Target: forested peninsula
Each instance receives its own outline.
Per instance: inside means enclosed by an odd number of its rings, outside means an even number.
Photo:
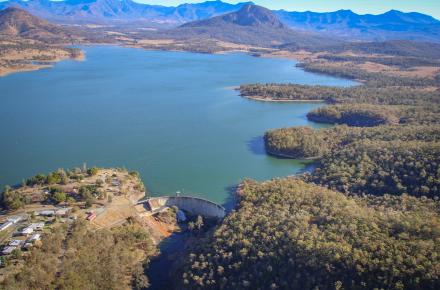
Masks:
[[[335,68],[330,65],[305,62],[302,66],[307,69],[358,80],[360,85],[347,88],[290,84],[257,84],[241,85],[241,96],[260,101],[323,101],[326,105],[307,114],[308,120],[335,125],[329,128],[319,130],[308,127],[276,128],[267,132],[264,136],[267,154],[298,159],[312,159],[316,164],[312,171],[298,176],[262,182],[247,180],[240,184],[236,194],[238,203],[235,209],[214,232],[208,235],[205,242],[193,246],[176,271],[176,284],[179,289],[433,289],[439,288],[440,242],[440,125],[437,117],[440,112],[439,76],[420,78],[362,71],[355,69]],[[396,61],[408,63],[402,58]]]
[[[237,191],[238,205],[217,230],[206,238],[208,242],[195,246],[186,259],[178,276],[178,285],[184,285],[183,289],[436,289],[440,287],[438,273],[440,209],[440,125],[437,117],[440,112],[439,75],[423,78],[358,70],[354,62],[352,68],[333,65],[340,59],[332,59],[331,63],[305,62],[302,66],[307,70],[356,79],[360,85],[347,88],[290,84],[249,84],[240,86],[241,96],[261,101],[323,101],[326,105],[309,113],[307,117],[311,121],[333,124],[333,127],[319,130],[308,127],[295,127],[269,130],[264,136],[267,154],[298,159],[313,159],[316,165],[312,171],[293,178],[283,178],[259,183],[251,180],[243,182]],[[413,62],[404,57],[394,60],[402,65]],[[354,60],[341,58],[345,62]]]
[[[240,87],[241,95],[249,97],[256,96],[260,99],[276,100],[321,100],[327,104],[308,113],[307,118],[312,121],[336,125],[331,128],[317,130],[310,128],[302,127],[274,129],[265,133],[266,152],[272,155],[301,159],[315,159],[316,168],[311,172],[302,176],[303,179],[347,194],[398,195],[408,194],[420,197],[438,198],[440,194],[440,125],[438,117],[440,110],[440,91],[438,83],[439,75],[429,78],[422,82],[417,79],[394,75],[382,78],[382,73],[365,72],[358,69],[351,69],[352,75],[348,73],[343,75],[361,81],[359,85],[351,87],[312,86],[291,84],[249,84]],[[323,68],[321,72],[332,73],[335,63],[310,63]],[[410,63],[400,58],[399,62]]]

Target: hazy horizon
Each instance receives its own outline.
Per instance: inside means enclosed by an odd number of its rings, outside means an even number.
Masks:
[[[440,18],[440,5],[438,0],[422,0],[415,2],[403,2],[400,0],[387,0],[378,2],[377,0],[365,0],[361,1],[357,0],[334,0],[330,1],[326,0],[310,0],[306,1],[302,0],[279,0],[275,1],[271,0],[254,0],[253,3],[272,9],[277,10],[282,9],[290,11],[296,11],[301,12],[305,11],[324,12],[331,12],[343,9],[350,10],[359,14],[381,14],[390,10],[399,10],[403,12],[417,12],[426,14],[434,17],[438,19]],[[174,6],[186,3],[199,3],[206,2],[206,0],[133,0],[133,1],[146,4],[162,5],[167,6]],[[232,3],[249,2],[247,1],[240,1],[222,0],[222,2]]]
[[[351,10],[358,14],[382,14],[390,10],[398,10],[404,12],[416,12],[426,14],[440,20],[440,4],[435,0],[422,0],[415,2],[402,2],[399,0],[389,0],[378,2],[375,0],[366,0],[362,1],[354,0],[335,0],[331,1],[321,0],[312,0],[308,1],[300,0],[279,0],[275,1],[263,0],[246,1],[222,0],[131,0],[135,2],[152,5],[173,6],[177,6],[183,4],[188,4],[201,3],[209,1],[220,1],[233,4],[244,2],[253,2],[258,5],[274,10],[283,10],[302,12],[306,11],[321,12],[332,12],[340,10]],[[5,2],[9,0],[0,0],[0,2]],[[65,1],[63,0],[50,0],[53,1]]]

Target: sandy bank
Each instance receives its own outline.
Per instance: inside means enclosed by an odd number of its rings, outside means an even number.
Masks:
[[[288,103],[325,103],[325,101],[323,100],[301,100],[283,99],[274,99],[261,96],[241,96],[244,98],[257,101],[268,102]]]

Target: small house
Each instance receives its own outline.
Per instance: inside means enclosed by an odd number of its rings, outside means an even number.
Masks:
[[[33,235],[28,239],[28,242],[39,241],[41,238],[41,234],[39,233],[37,233]]]
[[[71,208],[59,208],[61,209],[58,209],[55,211],[55,215],[58,216],[65,216],[69,213],[70,209]]]
[[[17,247],[21,245],[23,242],[22,240],[12,240],[11,242],[10,240],[9,246]]]
[[[3,223],[0,227],[0,231],[4,231],[5,230],[11,226],[13,225],[13,223],[9,221],[5,223]]]
[[[112,186],[116,186],[114,187],[119,186],[120,186],[120,181],[117,179],[113,179],[112,182]]]
[[[35,230],[40,230],[44,228],[45,224],[44,222],[40,222],[38,223],[34,223],[29,226],[30,227]]]
[[[13,246],[8,246],[4,248],[2,252],[3,255],[8,255],[12,253],[16,248],[17,250],[17,247]]]
[[[7,217],[7,221],[12,222],[14,224],[15,224],[22,220],[24,218],[21,216],[13,216],[8,218]]]
[[[22,236],[23,235],[28,235],[33,233],[34,231],[35,230],[31,227],[29,226],[25,228],[21,231]]]
[[[43,216],[53,216],[55,215],[55,211],[53,210],[43,210],[45,211],[36,212],[36,215]]]

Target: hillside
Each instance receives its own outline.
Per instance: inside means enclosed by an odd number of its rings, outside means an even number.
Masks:
[[[156,5],[141,4],[130,0],[76,0],[58,1],[36,0],[25,1],[21,0],[12,0],[6,2],[0,3],[0,9],[3,7],[16,6],[25,9],[35,15],[55,22],[64,23],[88,23],[133,22],[154,23],[162,25],[178,25],[187,22],[203,19],[238,10],[246,3],[232,4],[226,3],[219,1],[210,1],[202,3],[190,4],[184,4],[174,7],[168,7]]]
[[[183,25],[180,27],[215,27],[229,25],[234,25],[250,27],[272,28],[275,29],[283,29],[286,27],[284,25],[272,11],[263,7],[251,4],[246,4],[248,5],[243,6],[239,11],[220,16],[214,17],[210,19],[192,22]]]
[[[434,61],[440,58],[440,45],[439,43],[399,40],[393,40],[395,41],[372,42],[346,42],[342,44],[334,46],[328,46],[326,50],[334,53],[338,53],[350,51],[354,53],[389,55],[395,57],[415,57],[429,59]]]
[[[369,14],[363,15],[356,14],[350,10],[340,10],[338,11],[325,13],[307,12],[297,12],[277,11],[276,13],[280,18],[284,22],[292,28],[329,33],[341,37],[379,41],[397,39],[432,41],[440,42],[440,21],[428,15],[417,13],[406,13],[395,10],[391,10],[383,14],[373,15]]]
[[[188,256],[182,271],[177,279],[178,289],[402,289],[435,289],[440,287],[437,268],[440,248],[438,242],[440,226],[439,205],[437,201],[404,196],[400,197],[362,198],[352,197],[292,178],[288,178],[259,183],[245,180],[238,191],[239,204],[236,211],[228,216],[207,241],[197,244]]]
[[[169,30],[161,33],[173,38],[181,38],[214,39],[228,42],[266,47],[270,47],[287,43],[294,44],[300,47],[316,47],[324,43],[337,45],[338,41],[315,34],[295,31],[285,26],[272,11],[263,7],[251,4],[246,4],[238,11],[204,20],[192,22],[183,25],[176,29]]]
[[[73,36],[72,32],[60,26],[52,24],[46,21],[32,15],[27,11],[17,8],[10,7],[4,10],[0,11],[0,36],[7,37],[18,37],[28,39],[42,40],[48,42],[67,40]]]
[[[61,60],[70,58],[80,60],[84,56],[80,49],[68,47],[64,46],[73,43],[80,43],[86,38],[81,36],[81,32],[58,25],[53,24],[32,15],[27,11],[17,8],[10,7],[4,10],[0,11],[0,76],[20,71],[30,71],[49,67],[55,62]]]

